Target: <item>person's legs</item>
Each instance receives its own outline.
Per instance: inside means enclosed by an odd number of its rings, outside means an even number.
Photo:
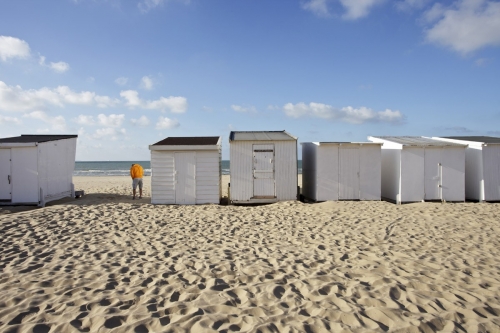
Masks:
[[[133,199],[135,199],[136,194],[136,190],[138,182],[138,179],[133,179],[133,184],[132,182],[133,190]]]
[[[139,187],[139,197],[141,200],[142,196],[143,181],[141,178],[138,183]]]

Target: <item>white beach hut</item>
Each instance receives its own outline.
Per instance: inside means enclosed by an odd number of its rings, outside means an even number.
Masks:
[[[368,137],[369,141],[382,143],[382,181],[381,192],[382,198],[394,201],[398,203],[424,201],[424,200],[465,201],[465,145],[419,137],[402,136],[398,137],[387,136]]]
[[[482,201],[500,201],[500,138],[487,136],[453,136],[449,137],[434,137],[433,139],[469,145],[465,152],[465,194],[467,199]]]
[[[44,206],[47,202],[60,199],[64,197],[74,197],[74,186],[72,180],[75,162],[77,135],[23,135],[19,136],[0,139],[0,204],[4,205],[23,204]]]
[[[288,200],[297,200],[297,186],[298,181],[297,158],[297,138],[284,131],[232,131],[229,138],[230,148],[230,202],[237,204],[266,203]]]
[[[302,147],[302,195],[308,199],[315,201],[338,200],[381,200],[381,143],[365,142],[361,143],[349,142],[303,142]]]
[[[148,147],[151,152],[151,203],[156,204],[203,204],[212,203],[219,204],[221,197],[221,139],[218,135],[214,137],[168,137]]]

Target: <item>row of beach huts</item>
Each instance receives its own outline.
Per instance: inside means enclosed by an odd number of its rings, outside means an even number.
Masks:
[[[228,201],[234,204],[249,204],[268,203],[303,198],[310,201],[345,200],[386,200],[398,203],[425,201],[500,201],[500,138],[484,136],[438,137],[394,136],[370,136],[367,142],[302,142],[302,189],[298,187],[297,138],[285,131],[232,131],[229,136],[230,154],[230,182],[228,190]],[[0,139],[0,204],[35,204],[43,206],[46,202],[75,195],[72,179],[75,161],[77,135],[23,135]],[[221,183],[221,136],[207,137],[169,137],[149,146],[151,153],[151,203],[156,204],[193,204],[220,203],[222,195]]]

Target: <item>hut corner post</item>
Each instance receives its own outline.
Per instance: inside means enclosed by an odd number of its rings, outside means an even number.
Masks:
[[[45,207],[45,199],[43,194],[43,190],[44,189],[40,188],[40,198],[38,206],[41,207]]]
[[[74,183],[71,183],[71,198],[75,199],[75,190]]]

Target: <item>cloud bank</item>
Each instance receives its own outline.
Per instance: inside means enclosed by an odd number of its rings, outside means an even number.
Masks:
[[[309,104],[301,103],[294,104],[288,103],[283,106],[283,112],[288,116],[294,118],[307,117],[311,117],[345,122],[353,124],[360,124],[370,122],[401,123],[404,119],[404,118],[401,112],[397,110],[394,111],[389,109],[377,112],[369,108],[364,107],[354,108],[350,106],[341,108],[337,108],[326,104],[310,102]]]
[[[439,3],[435,4],[424,13],[424,18],[430,25],[425,31],[425,37],[428,42],[435,44],[444,46],[464,55],[488,46],[496,46],[500,45],[500,2],[480,0],[460,0],[447,7]]]

